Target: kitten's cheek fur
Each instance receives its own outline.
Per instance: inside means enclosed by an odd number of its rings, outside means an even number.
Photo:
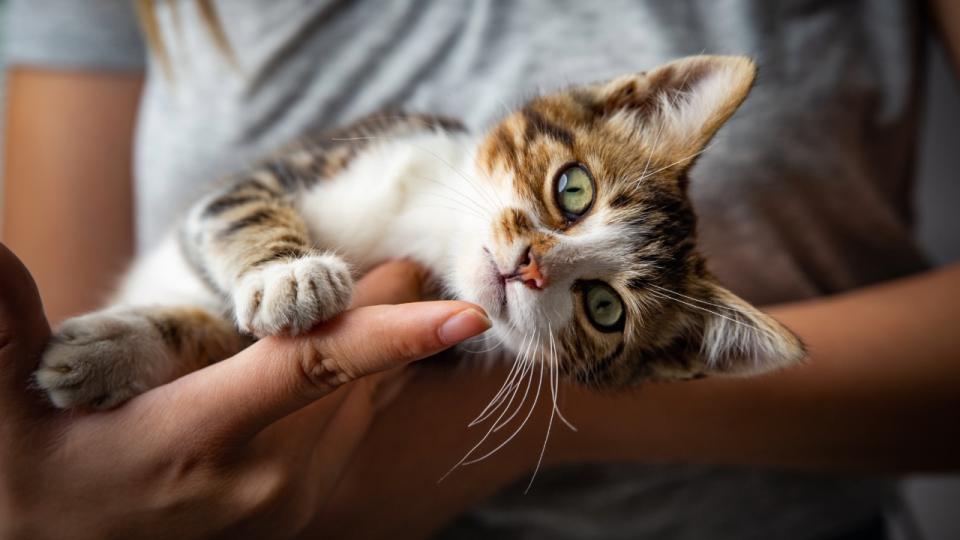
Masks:
[[[478,304],[483,307],[492,318],[502,321],[503,311],[499,293],[488,263],[483,256],[483,252],[481,246],[474,249],[465,246],[463,253],[458,257],[453,277],[454,293],[455,297]]]

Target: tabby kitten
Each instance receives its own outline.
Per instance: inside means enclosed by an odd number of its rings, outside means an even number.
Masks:
[[[350,302],[354,276],[387,259],[411,258],[433,271],[449,296],[482,304],[496,324],[486,337],[509,355],[552,359],[561,375],[592,387],[621,387],[652,379],[683,379],[711,375],[749,375],[791,364],[805,355],[800,341],[785,328],[719,285],[708,273],[695,245],[696,218],[687,195],[688,169],[714,134],[744,100],[755,77],[755,64],[743,57],[696,56],[669,63],[650,72],[572,88],[530,101],[479,137],[466,132],[456,122],[418,115],[376,116],[338,133],[299,140],[258,166],[227,181],[193,206],[182,223],[156,250],[136,262],[111,307],[65,321],[45,353],[36,380],[57,407],[91,406],[104,409],[242,349],[255,335],[300,334],[343,311]]]

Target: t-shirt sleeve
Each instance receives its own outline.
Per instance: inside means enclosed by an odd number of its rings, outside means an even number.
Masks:
[[[70,69],[142,70],[146,63],[146,50],[137,21],[133,0],[11,0],[8,4],[4,32],[4,50],[7,64]]]

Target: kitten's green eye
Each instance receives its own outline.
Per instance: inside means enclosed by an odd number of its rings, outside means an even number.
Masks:
[[[615,331],[622,328],[624,319],[624,308],[622,300],[615,290],[605,283],[598,281],[584,283],[584,308],[589,319],[597,329],[606,332]]]
[[[585,213],[590,207],[594,199],[594,183],[590,174],[582,165],[574,164],[564,169],[558,174],[555,185],[556,193],[556,200],[559,207],[569,219],[575,219]]]

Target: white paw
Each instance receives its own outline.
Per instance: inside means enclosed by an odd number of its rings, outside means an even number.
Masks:
[[[349,306],[353,290],[353,283],[348,266],[342,259],[333,255],[325,254],[309,256],[290,261],[273,263],[251,271],[243,277],[233,296],[235,314],[238,327],[243,331],[260,337],[272,335],[297,335],[308,331],[315,325],[336,316]]]
[[[110,408],[164,382],[170,365],[164,344],[158,332],[146,318],[134,313],[112,312],[99,312],[67,320],[52,338],[42,358],[40,367],[35,374],[36,383],[45,391],[53,404],[61,408],[88,406],[100,409]]]

